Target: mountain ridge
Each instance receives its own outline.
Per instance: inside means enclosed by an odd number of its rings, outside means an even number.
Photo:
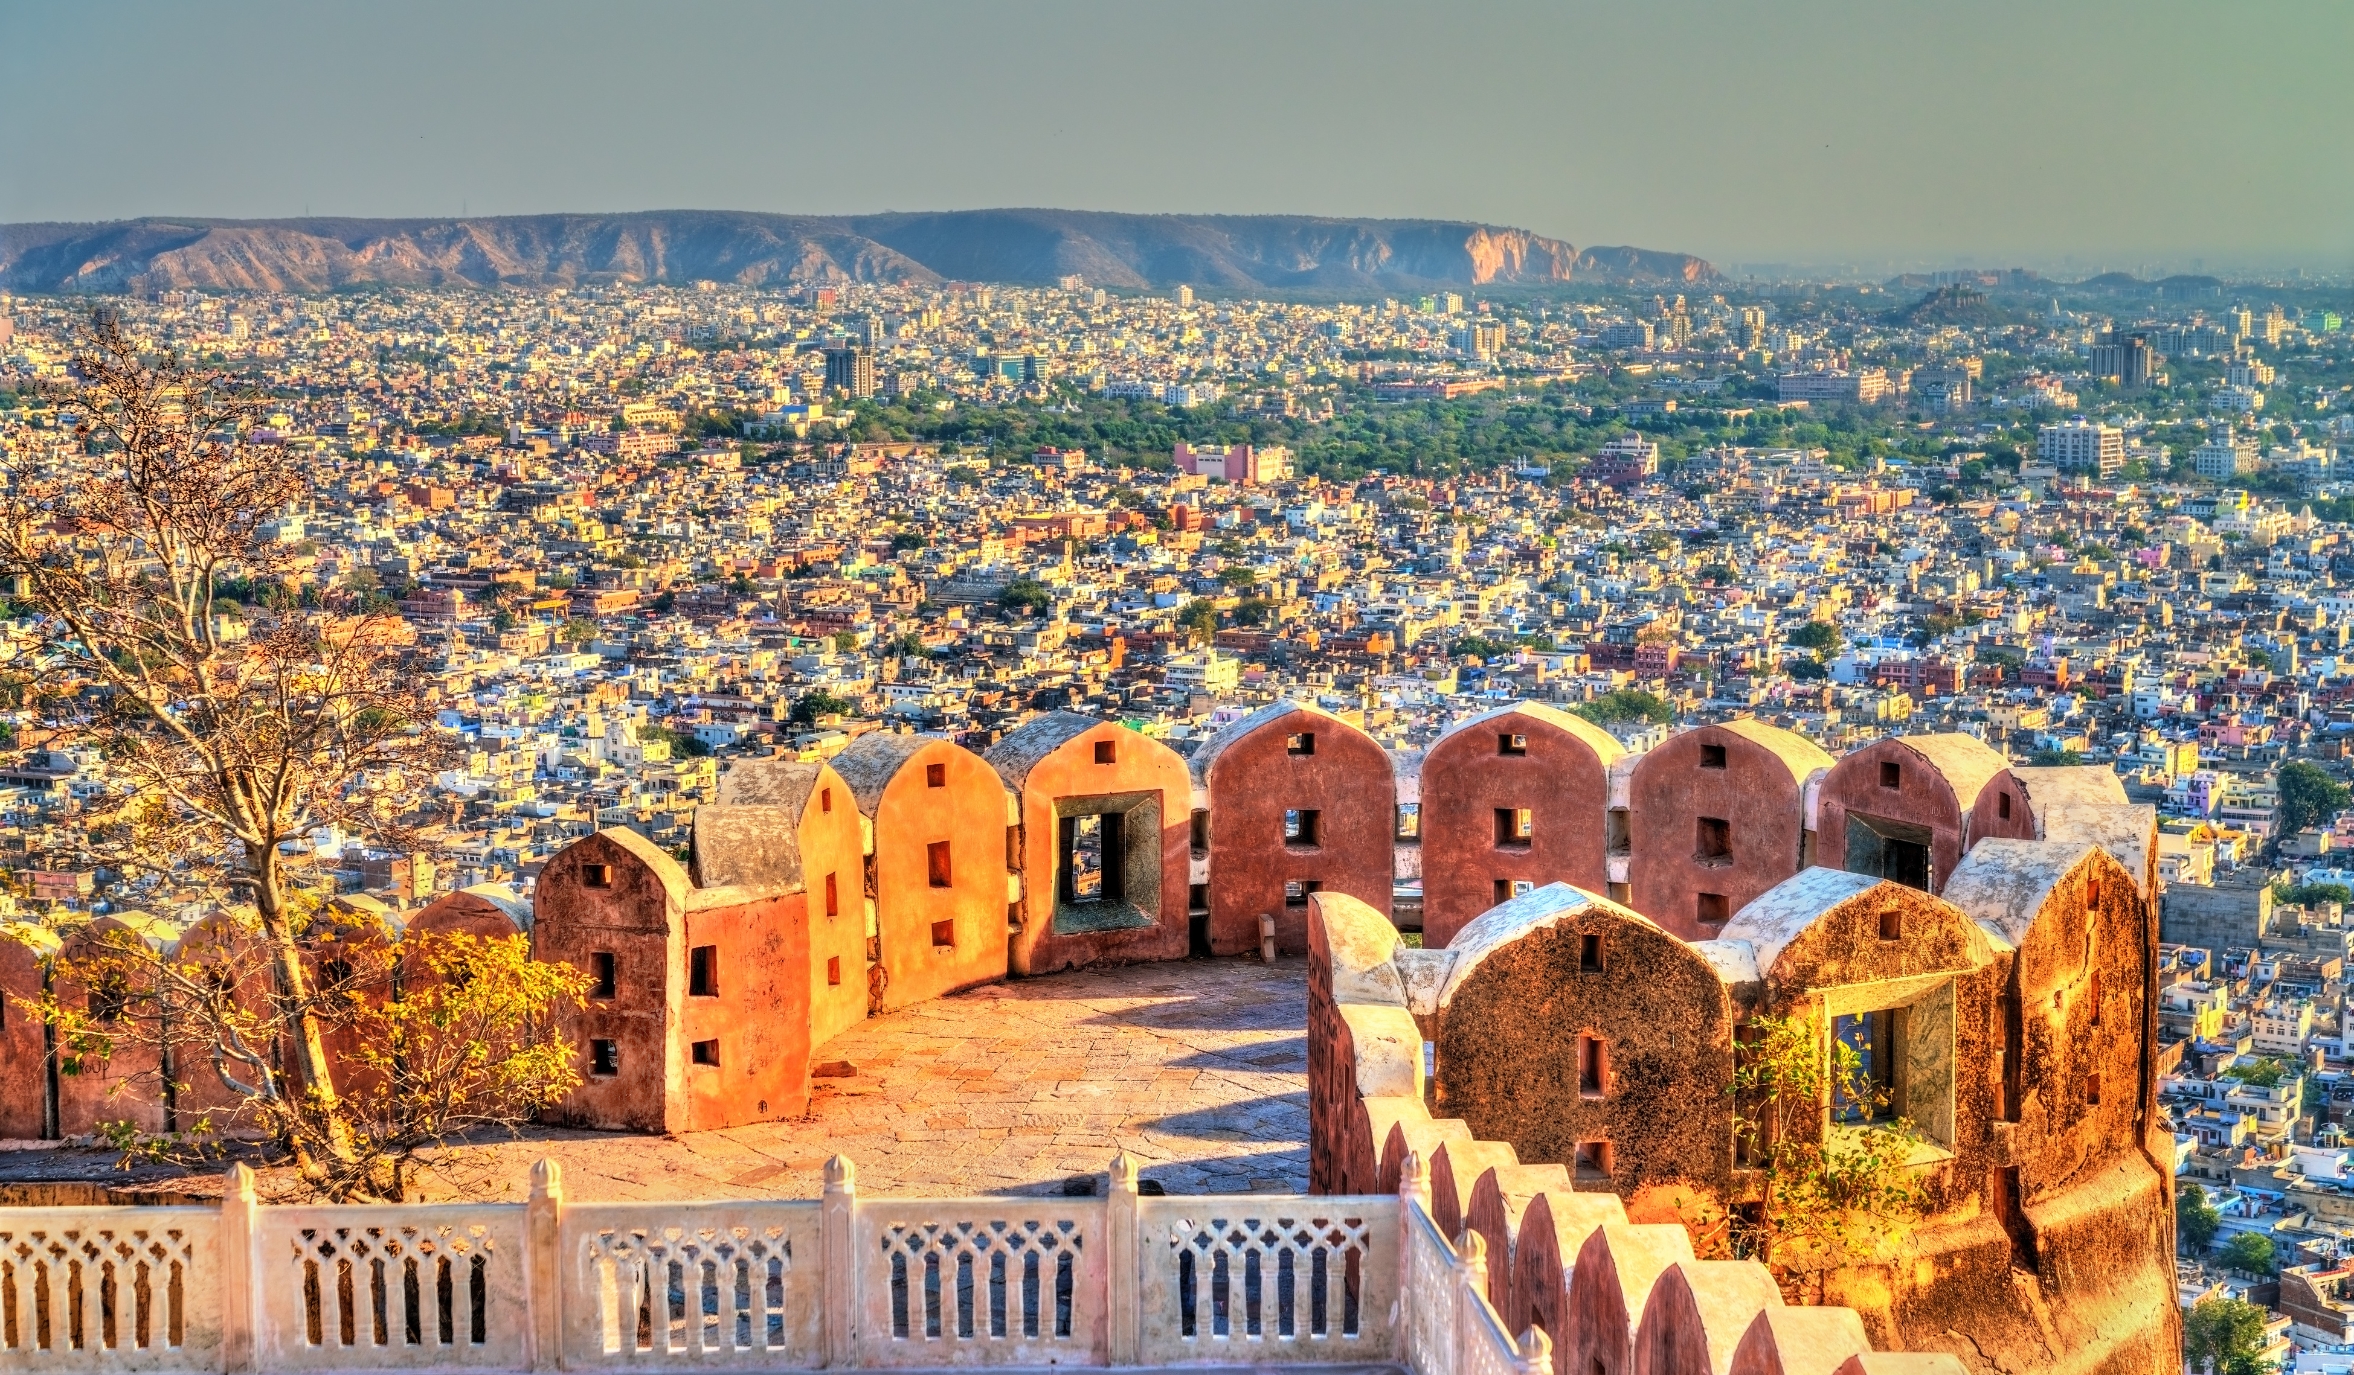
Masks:
[[[1522,229],[1465,221],[1269,215],[1174,215],[1012,208],[829,216],[692,210],[476,217],[237,219],[156,216],[95,223],[43,222],[0,225],[0,288],[39,292],[112,291],[174,288],[315,292],[350,286],[552,286],[615,282],[724,281],[750,285],[931,284],[950,279],[1042,284],[1075,274],[1098,286],[1143,289],[1186,283],[1208,289],[1359,289],[1558,285],[1576,281],[1683,286],[1716,279],[1715,268],[1693,255],[1623,246],[1580,248]]]

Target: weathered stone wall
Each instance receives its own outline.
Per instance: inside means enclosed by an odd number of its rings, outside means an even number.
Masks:
[[[1553,1336],[1556,1370],[1780,1369],[1785,1356],[1818,1370],[1853,1364],[1866,1348],[1948,1355],[1970,1370],[2147,1371],[2178,1367],[2169,1183],[2144,1143],[2156,1123],[2151,1057],[2154,914],[2136,879],[2106,850],[2072,842],[1999,839],[1980,845],[1951,877],[1946,900],[1900,885],[1823,869],[1795,876],[1737,916],[1720,939],[1693,947],[1591,895],[1532,894],[1480,919],[1447,951],[1391,950],[1387,974],[1373,964],[1384,944],[1374,915],[1341,901],[1317,903],[1318,943],[1360,952],[1345,972],[1356,998],[1420,1020],[1438,1046],[1437,1102],[1469,1121],[1435,1121],[1387,1096],[1383,1174],[1398,1176],[1427,1148],[1433,1221],[1473,1227],[1513,1280],[1489,1285],[1500,1310]],[[1731,1160],[1729,1026],[1755,1009],[1816,1022],[1893,1007],[1903,1052],[1891,1089],[1931,1139],[1915,1167],[1923,1212],[1890,1233],[1894,1250],[1775,1280],[1725,1260],[1724,1220],[1755,1188]],[[1649,1085],[1614,1115],[1615,1079],[1598,1098],[1562,1074],[1581,1054],[1561,1047],[1595,1021],[1616,1049],[1622,1020],[1690,1025],[1705,970],[1728,1035],[1721,1053],[1688,1061],[1692,1084]],[[1648,990],[1681,966],[1690,976],[1622,1007],[1589,995],[1594,933],[1629,943]],[[1618,1131],[1608,1195],[1576,1176],[1580,1141]],[[1350,1117],[1337,1081],[1312,1098],[1312,1158],[1330,1157],[1326,1129]],[[1564,1229],[1556,1213],[1595,1196],[1622,1200],[1624,1221],[1580,1215]],[[1788,1287],[1837,1310],[1838,1319],[1776,1317]],[[1711,1168],[1681,1163],[1702,1137]],[[1673,1175],[1679,1196],[1663,1199],[1649,1180]],[[1543,1136],[1545,1115],[1585,1125]],[[1342,977],[1323,962],[1312,981]]]
[[[1464,1119],[1479,1138],[1512,1143],[1523,1161],[1577,1164],[1579,1143],[1606,1143],[1612,1159],[1579,1170],[1576,1185],[1646,1201],[1682,1182],[1722,1198],[1729,1190],[1732,1161],[1731,1100],[1733,1010],[1727,989],[1703,954],[1629,909],[1552,886],[1484,915],[1459,934],[1436,1012],[1437,1110]],[[1599,1040],[1599,1082],[1586,1082],[1588,1040]]]
[[[540,874],[534,896],[535,955],[590,971],[600,951],[614,956],[613,997],[592,999],[562,1019],[563,1034],[580,1050],[583,1084],[546,1117],[568,1125],[653,1132],[675,1131],[684,1103],[673,1102],[684,1079],[684,1046],[676,1044],[677,1010],[687,976],[684,901],[691,884],[676,862],[633,833],[608,831],[587,837],[553,856]],[[617,1072],[604,1075],[592,1061],[592,1044],[600,1040],[613,1042]]]

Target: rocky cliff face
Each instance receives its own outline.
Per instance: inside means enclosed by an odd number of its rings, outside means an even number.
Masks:
[[[832,217],[696,211],[410,220],[320,219],[237,221],[154,218],[98,224],[0,225],[0,288],[38,292],[167,288],[313,292],[353,285],[565,285],[604,281],[781,284],[865,282],[921,284],[947,279],[1043,283],[1076,273],[1095,285],[1149,289],[1184,282],[1211,288],[1404,289],[1569,282],[1695,283],[1715,276],[1710,264],[1687,255],[1629,248],[1586,249],[1521,230],[1462,222],[1341,219],[1294,216],[1186,216],[1015,209]]]

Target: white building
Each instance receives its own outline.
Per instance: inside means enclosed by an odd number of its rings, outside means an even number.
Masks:
[[[2194,469],[2199,475],[2215,480],[2225,480],[2256,471],[2258,464],[2258,452],[2254,441],[2240,438],[2227,429],[2214,433],[2207,442],[2190,451]]]
[[[1164,681],[1168,686],[1185,688],[1191,692],[1211,696],[1234,692],[1240,684],[1240,660],[1219,656],[1214,649],[1205,648],[1200,651],[1172,656],[1165,666]]]
[[[2087,471],[2104,478],[2116,475],[2124,464],[2124,434],[2120,428],[2088,421],[2080,417],[2064,423],[2044,425],[2039,430],[2036,449],[2038,459],[2061,469]]]

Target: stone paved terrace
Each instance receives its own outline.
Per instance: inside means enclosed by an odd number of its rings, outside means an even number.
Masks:
[[[547,1155],[564,1162],[568,1196],[580,1200],[818,1196],[824,1159],[839,1151],[856,1163],[860,1190],[907,1196],[1058,1192],[1072,1176],[1098,1174],[1124,1148],[1170,1193],[1306,1191],[1305,962],[1224,959],[1148,964],[1006,982],[869,1020],[821,1048],[816,1060],[852,1062],[854,1077],[814,1079],[811,1112],[801,1119],[668,1137],[546,1130],[491,1147],[517,1198],[527,1191],[530,1162]],[[126,1179],[110,1152],[45,1150],[0,1152],[0,1182],[63,1177],[170,1187],[145,1169]],[[183,1185],[192,1192],[218,1190],[209,1178]]]

